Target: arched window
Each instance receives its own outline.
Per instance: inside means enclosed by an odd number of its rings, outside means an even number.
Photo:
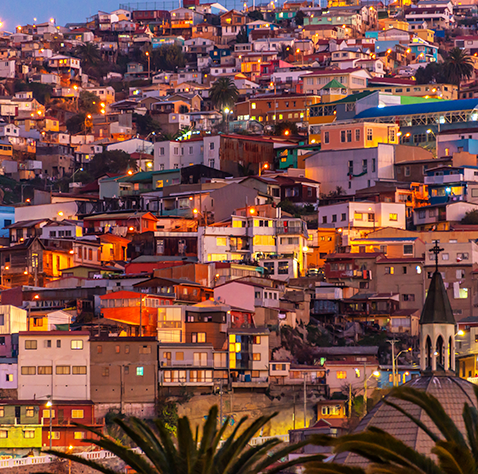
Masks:
[[[445,349],[444,345],[444,341],[442,336],[439,336],[437,340],[436,347],[436,354],[435,352],[437,363],[437,368],[445,369],[444,368],[444,364],[445,358],[444,349]]]
[[[431,366],[432,366],[431,362],[432,358],[432,345],[431,341],[430,336],[428,336],[426,342],[426,354],[425,352],[426,358],[426,368],[427,370],[431,370]]]

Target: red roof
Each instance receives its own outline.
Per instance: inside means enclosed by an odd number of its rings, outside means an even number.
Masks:
[[[389,84],[406,85],[413,85],[417,82],[412,80],[407,79],[393,78],[373,78],[368,81],[369,85]]]

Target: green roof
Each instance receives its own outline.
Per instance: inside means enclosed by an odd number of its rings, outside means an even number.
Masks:
[[[347,88],[335,79],[334,79],[332,80],[322,88],[323,90],[335,88],[334,89],[340,88],[341,89],[345,89]]]

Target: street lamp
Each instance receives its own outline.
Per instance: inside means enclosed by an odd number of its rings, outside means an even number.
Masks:
[[[367,378],[365,378],[364,383],[364,415],[368,414],[367,413],[367,391],[368,387],[367,386],[367,382],[373,377],[377,378],[381,376],[380,371],[376,370],[372,372],[372,374]],[[364,374],[364,377],[366,377],[366,374]]]
[[[205,222],[205,226],[207,226],[207,212],[204,214],[201,212],[196,208],[195,209],[194,207],[193,212],[195,219],[198,215],[202,216]]]
[[[74,176],[75,178],[75,174],[81,171],[83,171],[83,167],[82,167],[78,169],[73,172],[72,177],[72,182],[74,183],[75,181]]]
[[[145,54],[147,56],[148,62],[148,81],[150,78],[150,55],[149,51],[146,51]]]
[[[411,352],[412,348],[410,347],[405,350],[402,350],[394,357],[392,367],[392,385],[393,387],[398,386],[398,382],[397,378],[398,374],[398,367],[397,369],[398,363],[398,359],[401,354],[405,352]]]
[[[50,451],[52,448],[52,410],[53,404],[51,400],[49,400],[46,404],[45,406],[49,409],[49,445]],[[52,366],[52,370],[53,372],[53,368]]]

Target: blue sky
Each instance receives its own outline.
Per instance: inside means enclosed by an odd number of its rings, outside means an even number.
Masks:
[[[3,23],[2,30],[13,31],[17,25],[31,23],[35,17],[39,23],[47,21],[52,17],[55,18],[57,25],[63,25],[68,22],[78,22],[85,21],[87,17],[97,13],[98,10],[109,11],[117,9],[120,3],[127,3],[129,0],[9,0],[0,0],[0,19]]]

